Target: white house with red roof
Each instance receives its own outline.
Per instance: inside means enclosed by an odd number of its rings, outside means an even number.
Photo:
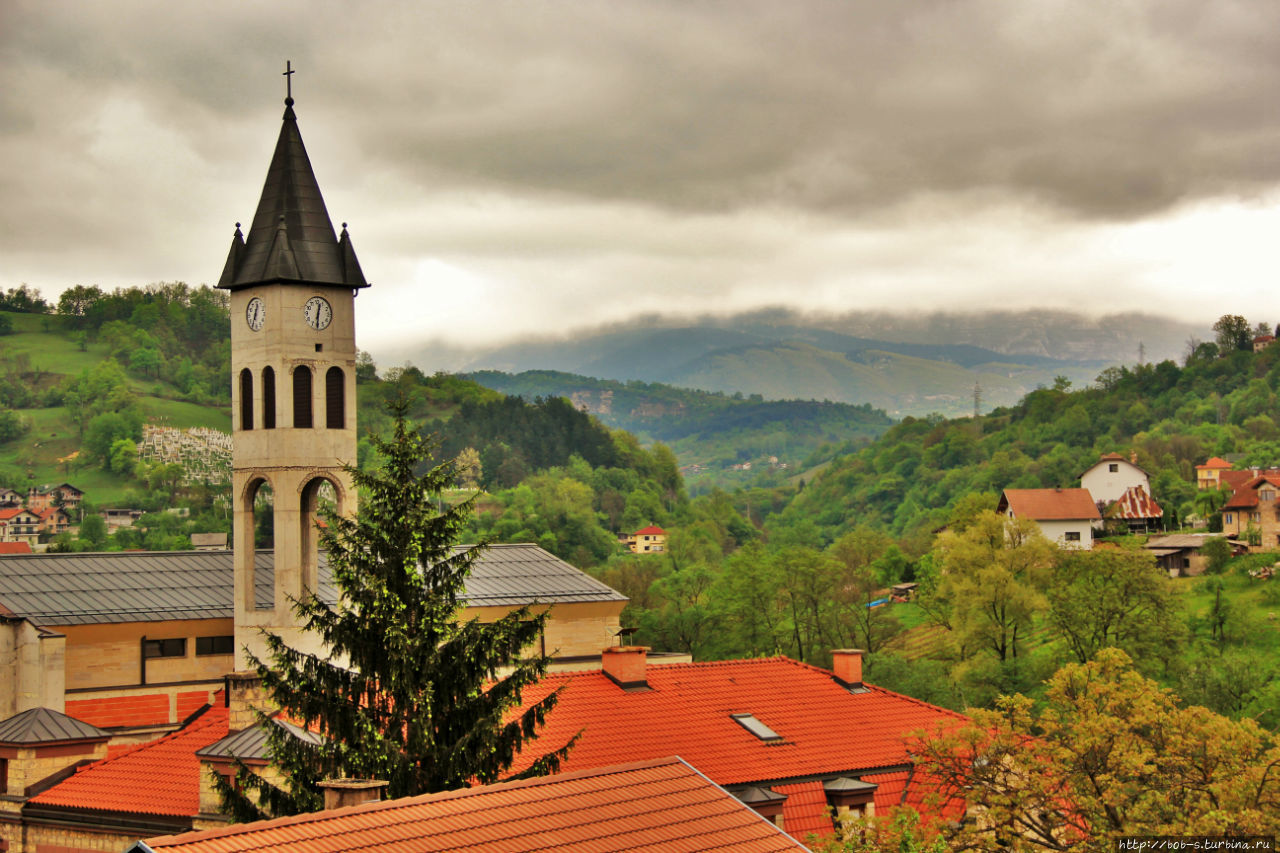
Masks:
[[[997,512],[1010,518],[1031,520],[1036,522],[1045,537],[1066,548],[1091,549],[1095,529],[1101,525],[1101,515],[1090,492],[1084,488],[1053,489],[1004,489],[998,504]]]
[[[1150,495],[1150,482],[1148,473],[1132,459],[1127,459],[1122,455],[1114,452],[1102,455],[1099,460],[1080,475],[1080,485],[1090,493],[1094,501],[1105,505],[1113,503],[1121,499],[1125,492],[1135,487],[1141,487]]]

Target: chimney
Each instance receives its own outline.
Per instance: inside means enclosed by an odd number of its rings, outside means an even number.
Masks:
[[[602,653],[602,667],[604,675],[626,691],[649,690],[646,679],[647,654],[650,648],[643,646],[619,646],[604,649]]]
[[[256,725],[258,721],[254,708],[270,715],[275,709],[262,686],[260,677],[254,671],[241,671],[227,674],[224,678],[224,704],[228,709],[228,725],[229,733],[235,733]]]
[[[317,784],[324,792],[324,808],[328,810],[382,801],[383,791],[390,783],[380,780],[343,778],[322,781]]]
[[[862,659],[864,652],[860,649],[837,649],[832,651],[833,662],[832,666],[833,676],[838,683],[852,691],[862,692],[866,690],[862,681]]]

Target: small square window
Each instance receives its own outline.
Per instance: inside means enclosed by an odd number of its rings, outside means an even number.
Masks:
[[[323,344],[321,343],[316,343],[315,346],[315,352],[322,352],[323,350]]]
[[[1077,542],[1081,541],[1081,534],[1077,531],[1069,531],[1064,534],[1065,541],[1072,542]]]
[[[1110,473],[1118,473],[1119,469],[1118,463],[1110,463],[1108,467]]]

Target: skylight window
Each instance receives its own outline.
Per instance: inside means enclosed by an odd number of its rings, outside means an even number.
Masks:
[[[765,743],[781,743],[783,738],[750,713],[733,713],[730,717],[748,731]]]

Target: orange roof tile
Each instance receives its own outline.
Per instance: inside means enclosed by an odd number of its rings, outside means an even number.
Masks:
[[[167,694],[138,694],[65,701],[66,713],[100,727],[131,727],[166,724],[173,722],[170,715],[170,700]]]
[[[213,830],[147,839],[149,848],[180,853],[226,853],[245,850],[314,853],[355,850],[474,851],[478,853],[515,853],[553,849],[567,853],[606,853],[610,851],[697,851],[720,848],[757,853],[804,850],[800,844],[722,790],[680,758],[666,757],[656,760],[389,801]]]
[[[649,666],[645,674],[650,691],[625,692],[598,670],[553,674],[524,694],[531,703],[559,685],[565,687],[528,759],[518,757],[514,769],[524,768],[538,751],[562,744],[579,731],[583,733],[564,764],[568,770],[655,757],[675,751],[721,786],[764,785],[779,793],[799,782],[876,770],[904,769],[908,763],[904,739],[907,732],[965,718],[959,714],[870,685],[865,692],[853,693],[835,681],[830,672],[785,658]],[[783,805],[787,830],[797,837],[816,827],[830,827],[825,796],[811,803],[808,793]],[[735,713],[749,713],[780,736],[781,742],[764,742],[730,717]]]
[[[821,839],[834,833],[832,810],[828,804],[822,781],[808,781],[799,783],[776,785],[770,786],[772,790],[787,797],[783,805],[783,821],[786,832],[796,838],[806,841],[811,834]]]
[[[0,555],[9,554],[29,554],[33,553],[29,542],[21,541],[23,542],[0,542]]]
[[[1089,491],[1083,488],[1066,488],[1062,489],[1005,489],[998,505],[998,511],[1003,513],[1006,508],[1012,510],[1015,517],[1040,521],[1095,519],[1101,519],[1097,507]]]
[[[1259,502],[1258,493],[1259,488],[1264,484],[1280,487],[1280,474],[1269,474],[1255,476],[1236,486],[1233,495],[1223,506],[1223,510],[1234,509],[1246,509],[1257,507]]]
[[[666,531],[659,527],[655,526],[649,526],[637,531],[632,535],[638,536],[643,535],[665,535]]]
[[[1204,464],[1195,466],[1197,470],[1204,469],[1209,469],[1228,470],[1232,468],[1232,464],[1221,458],[1216,456],[1207,460]]]
[[[188,817],[195,816],[199,810],[200,766],[195,751],[227,735],[227,709],[215,704],[181,730],[157,740],[111,754],[105,759],[86,766],[67,779],[32,798],[29,802],[47,805],[137,814]]]

